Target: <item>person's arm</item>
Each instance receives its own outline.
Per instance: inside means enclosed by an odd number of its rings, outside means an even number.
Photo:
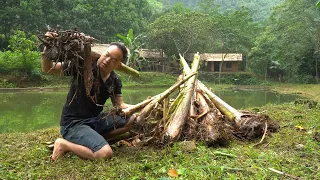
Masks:
[[[92,61],[98,61],[98,60],[101,56],[101,54],[97,52],[93,51],[91,51]]]
[[[42,54],[42,70],[44,73],[60,75],[64,72],[63,71],[62,65],[63,67],[63,62],[58,62],[56,63],[52,61],[48,60],[48,59],[45,55],[46,48],[45,48],[43,53]],[[93,61],[98,61],[101,55],[98,53],[94,51],[91,52],[92,60]]]
[[[59,62],[55,63],[55,62],[49,59],[48,58],[45,54],[46,54],[47,48],[45,47],[43,52],[42,53],[42,62],[41,64],[42,70],[44,73],[53,74],[62,74],[63,70],[62,65],[63,67],[63,63]],[[57,36],[58,34],[54,32],[48,32],[44,35],[48,38],[53,38]]]
[[[43,53],[42,54],[42,60],[41,67],[42,65],[42,70],[44,73],[53,74],[59,75],[63,73],[62,68],[63,70],[62,65],[62,64],[63,63],[59,62],[56,63],[48,59],[49,58],[45,56],[45,54],[46,48],[45,48]]]
[[[111,96],[111,100],[114,107],[115,106],[122,108],[120,109],[125,109],[131,106],[132,105],[124,103],[123,98],[121,95],[116,95],[112,97]]]

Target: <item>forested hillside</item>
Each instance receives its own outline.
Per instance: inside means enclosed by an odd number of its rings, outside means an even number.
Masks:
[[[186,6],[192,8],[197,8],[201,3],[205,3],[210,2],[214,4],[219,7],[220,11],[223,12],[227,10],[235,9],[239,9],[241,7],[246,7],[250,9],[251,10],[253,14],[253,18],[256,20],[262,20],[266,18],[271,14],[272,8],[278,5],[284,1],[285,0],[227,0],[229,1],[223,0],[158,0],[161,2],[167,7],[171,7],[175,4],[178,3],[182,3]]]
[[[26,32],[36,34],[47,30],[47,25],[50,25],[53,29],[58,23],[62,28],[67,29],[76,27],[103,42],[115,40],[117,33],[124,33],[128,31],[128,28],[132,28],[137,32],[143,32],[152,13],[152,11],[147,0],[131,1],[133,0],[115,0],[111,1],[99,0],[54,0],[42,0],[38,1],[32,0],[26,0],[24,1],[5,1],[1,3],[0,10],[0,20],[1,18],[0,34],[4,34],[7,38],[12,33],[11,30],[20,29]],[[1,49],[3,48],[5,41],[0,44]]]
[[[96,43],[108,43],[112,41],[125,40],[129,48],[136,52],[134,48],[162,49],[170,58],[181,54],[198,52],[209,53],[241,53],[245,59],[241,70],[250,71],[267,80],[275,80],[285,82],[314,83],[318,82],[319,72],[320,44],[320,7],[315,6],[319,0],[279,0],[265,1],[261,0],[251,1],[228,1],[216,0],[178,1],[185,3],[176,5],[174,0],[141,0],[137,1],[125,0],[63,0],[52,1],[48,0],[25,0],[23,1],[4,1],[0,7],[0,17],[1,21],[0,34],[0,72],[9,72],[13,71],[24,72],[31,74],[40,74],[39,53],[37,49],[39,42],[35,36],[48,30],[47,26],[55,28],[58,23],[63,29],[76,28],[83,32],[96,38]],[[140,66],[149,66],[149,62],[145,61],[143,63],[137,62]],[[167,58],[168,64],[176,62],[169,58]],[[270,12],[270,8],[283,1]],[[256,20],[263,17],[263,21]],[[133,58],[131,62],[138,61]],[[270,17],[265,15],[270,13]]]

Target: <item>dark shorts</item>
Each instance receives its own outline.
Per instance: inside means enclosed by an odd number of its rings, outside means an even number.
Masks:
[[[94,152],[98,151],[104,146],[109,143],[104,139],[103,135],[115,129],[123,127],[127,123],[126,119],[119,116],[114,115],[105,115],[101,114],[100,116],[91,118],[78,120],[74,120],[69,124],[65,126],[60,126],[60,131],[64,139],[77,144],[85,146],[89,148]]]

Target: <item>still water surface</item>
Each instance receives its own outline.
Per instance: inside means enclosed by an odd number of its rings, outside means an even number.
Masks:
[[[47,92],[22,92],[8,93],[0,92],[0,133],[17,132],[25,132],[57,126],[59,126],[60,114],[63,106],[66,100],[67,90],[61,90],[63,91]],[[225,90],[221,91],[215,92],[219,97],[236,109],[245,109],[251,107],[257,107],[262,106],[268,103],[284,103],[293,101],[300,97],[295,95],[289,95],[279,94],[274,92],[257,90],[253,91],[233,90]],[[123,96],[126,103],[135,104],[142,101],[148,97],[158,94],[164,91],[167,88],[134,88],[132,89],[127,89],[123,90]],[[109,99],[107,105],[111,105],[110,101]]]

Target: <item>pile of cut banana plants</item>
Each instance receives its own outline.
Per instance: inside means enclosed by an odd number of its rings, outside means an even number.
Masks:
[[[179,77],[176,83],[163,92],[131,107],[123,112],[128,115],[137,114],[137,120],[131,133],[131,137],[125,141],[135,145],[146,145],[150,144],[159,145],[163,145],[177,141],[192,140],[205,142],[209,146],[219,146],[228,144],[230,140],[235,138],[243,140],[249,140],[260,139],[261,143],[268,133],[276,131],[279,127],[276,123],[271,120],[268,116],[264,114],[246,111],[239,111],[232,107],[221,99],[210,89],[205,86],[202,82],[197,79],[197,74],[200,61],[200,57],[198,53],[194,55],[191,69],[185,59],[180,54],[180,60],[183,72]]]

